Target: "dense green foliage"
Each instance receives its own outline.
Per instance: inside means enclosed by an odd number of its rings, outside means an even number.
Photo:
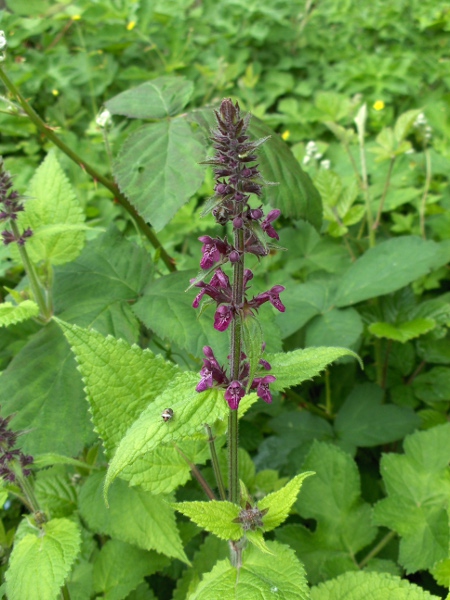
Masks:
[[[449,6],[442,0],[316,0],[203,0],[60,0],[7,0],[0,22],[9,44],[1,69],[20,91],[24,104],[4,77],[0,95],[0,150],[17,190],[28,198],[16,224],[34,231],[24,245],[45,291],[47,306],[39,304],[17,244],[0,245],[0,401],[2,418],[13,414],[10,428],[23,433],[16,444],[34,458],[30,502],[20,485],[4,482],[0,495],[1,596],[11,599],[195,600],[278,598],[369,600],[446,598],[450,587],[449,467],[450,455],[450,272],[450,153]],[[243,502],[257,503],[261,525],[247,532],[235,503],[207,501],[204,492],[216,487],[205,424],[210,424],[226,484],[226,405],[219,389],[196,393],[203,347],[210,344],[223,364],[229,351],[227,334],[212,329],[212,311],[194,312],[189,282],[199,274],[200,235],[226,235],[203,210],[213,192],[212,173],[200,163],[209,152],[207,137],[214,109],[225,95],[253,114],[249,130],[252,139],[272,136],[260,149],[260,169],[267,182],[263,202],[282,211],[277,227],[281,247],[254,264],[253,293],[283,284],[284,315],[263,307],[258,315],[274,376],[274,402],[266,405],[252,393],[241,401],[239,462]],[[237,581],[226,541],[243,537],[248,541]],[[247,334],[246,353],[259,357],[260,338],[256,328]],[[97,118],[106,105],[112,118],[102,127]],[[175,416],[166,423],[160,416],[169,405]],[[48,127],[26,112],[30,104]],[[45,314],[51,303],[56,319]]]

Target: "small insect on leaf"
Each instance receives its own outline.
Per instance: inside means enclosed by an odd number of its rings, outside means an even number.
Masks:
[[[161,415],[164,422],[166,422],[173,418],[174,412],[171,408],[166,408]]]

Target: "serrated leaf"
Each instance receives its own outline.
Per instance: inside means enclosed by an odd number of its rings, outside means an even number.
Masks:
[[[184,119],[175,118],[143,126],[128,137],[121,150],[113,166],[114,175],[120,188],[144,219],[151,222],[157,232],[161,230],[202,184],[204,176],[204,167],[199,164],[204,155],[204,148],[194,135],[189,125]]]
[[[367,383],[355,387],[339,410],[334,423],[335,432],[338,438],[356,447],[371,447],[389,443],[402,438],[420,426],[420,419],[412,409],[389,404],[383,404],[384,390],[373,384]]]
[[[14,430],[26,430],[27,434],[21,438],[21,447],[24,452],[34,455],[43,453],[54,452],[69,456],[76,456],[86,444],[91,442],[95,439],[89,419],[88,408],[84,396],[82,383],[70,348],[58,326],[52,321],[30,338],[29,342],[20,350],[2,374],[0,390],[0,401],[3,416],[16,414],[11,423]],[[66,434],[70,428],[70,435]]]
[[[433,595],[412,583],[399,577],[385,573],[365,572],[357,573],[346,573],[332,580],[312,588],[311,593],[311,600],[385,600],[389,599],[396,600],[439,600],[437,596]]]
[[[320,169],[317,174],[314,180],[314,183],[320,194],[323,202],[326,207],[335,207],[337,204],[341,195],[343,187],[340,176],[336,173],[330,170],[324,169]]]
[[[341,276],[335,300],[335,305],[341,307],[356,303],[366,299],[390,293],[403,287],[433,270],[442,266],[448,262],[449,258],[448,248],[445,244],[427,241],[415,236],[404,236],[383,241],[369,250],[352,264],[348,270]]]
[[[265,541],[261,530],[254,530],[256,531],[248,530],[245,535],[247,540],[262,552],[266,554],[274,555],[272,554],[274,553],[270,550]]]
[[[369,325],[368,330],[374,335],[379,338],[385,338],[403,343],[427,333],[436,327],[436,323],[433,319],[427,318],[419,318],[410,321],[406,321],[399,324],[393,324],[385,322],[376,322]]]
[[[151,451],[161,444],[167,444],[190,437],[198,431],[202,431],[205,423],[213,423],[218,419],[223,419],[228,412],[228,408],[224,400],[222,390],[212,389],[198,394],[195,389],[198,382],[198,375],[189,372],[185,372],[177,376],[155,400],[140,416],[128,430],[125,436],[121,441],[111,462],[108,471],[105,484],[105,498],[110,484],[118,475],[142,456]],[[161,415],[166,407],[172,407],[175,416],[167,423],[162,420]]]
[[[299,349],[292,352],[282,353],[267,355],[267,359],[272,367],[271,373],[277,377],[276,381],[271,384],[272,389],[281,391],[299,384],[304,381],[318,375],[329,364],[343,356],[351,356],[359,360],[359,357],[353,352],[345,348],[341,348],[313,347],[314,348]]]
[[[92,530],[134,545],[145,550],[154,550],[167,556],[180,559],[184,562],[189,563],[183,549],[179,533],[176,524],[174,511],[170,505],[173,500],[173,496],[155,496],[138,488],[130,488],[127,483],[118,479],[111,488],[109,496],[109,509],[105,505],[102,492],[104,477],[104,471],[90,475],[81,489],[79,500],[80,512]]]
[[[40,507],[44,512],[52,518],[70,516],[77,507],[77,497],[75,489],[70,482],[65,469],[62,467],[52,467],[52,468],[40,471],[37,473],[34,486],[34,491]]]
[[[448,471],[448,464],[450,460],[450,424],[446,423],[423,432],[416,433],[405,438],[404,446],[405,454],[386,454],[382,456],[381,471],[388,496],[376,504],[374,510],[374,519],[377,524],[386,526],[398,533],[401,537],[400,544],[399,561],[408,573],[431,568],[438,561],[447,558],[450,539],[448,508],[450,500],[450,479]]]
[[[258,507],[261,511],[268,509],[267,514],[263,517],[264,531],[270,531],[278,526],[285,521],[289,514],[291,508],[295,502],[302,486],[304,480],[315,473],[311,471],[297,475],[282,488],[268,495],[258,502]]]
[[[448,558],[438,562],[431,570],[432,575],[436,580],[438,584],[447,588],[450,588],[450,558]]]
[[[38,315],[39,313],[39,308],[37,304],[30,300],[25,300],[18,305],[14,305],[9,302],[4,302],[0,304],[0,327],[7,326],[29,319]]]
[[[93,574],[94,591],[105,600],[122,600],[143,581],[145,577],[150,575],[164,566],[164,559],[159,558],[154,554],[118,540],[109,540],[104,544],[95,560]]]
[[[8,598],[12,600],[23,600],[28,597],[37,600],[52,600],[58,598],[60,589],[63,584],[80,549],[81,540],[80,533],[76,524],[66,519],[54,519],[42,525],[42,530],[26,534],[14,547],[6,576],[6,586]]]
[[[413,109],[401,114],[397,119],[394,128],[394,133],[397,144],[400,144],[408,136],[417,117],[422,111],[422,109]]]
[[[151,80],[131,89],[121,93],[107,101],[105,105],[111,114],[117,114],[126,116],[130,118],[151,119],[161,119],[179,114],[191,97],[194,87],[193,83],[182,77],[173,77],[165,76]]]
[[[238,523],[233,523],[234,519],[238,518],[241,510],[239,506],[230,502],[213,500],[208,502],[182,502],[174,505],[175,509],[191,519],[196,524],[224,540],[239,540],[243,535],[243,531],[242,526]]]
[[[440,402],[450,400],[450,367],[438,366],[432,368],[425,373],[422,373],[415,378],[412,385],[415,396],[420,399],[426,402]]]
[[[85,239],[84,224],[84,213],[69,181],[61,167],[53,151],[47,155],[44,161],[37,169],[31,181],[27,194],[29,198],[25,204],[25,211],[20,213],[17,220],[20,229],[30,227],[34,234],[27,240],[26,247],[31,260],[36,263],[42,261],[48,261],[53,265],[60,265],[75,259],[83,248]],[[13,253],[18,254],[17,249],[13,249]],[[53,231],[50,226],[57,226]]]
[[[131,346],[122,340],[117,340],[111,336],[105,337],[94,330],[88,330],[57,320],[74,353],[85,384],[94,424],[104,443],[107,453],[111,455],[128,429],[146,407],[166,388],[168,384],[181,371],[177,366],[164,360],[160,355],[154,355],[150,350],[143,350],[136,345]]]
[[[238,571],[226,560],[218,562],[211,572],[205,575],[195,592],[188,596],[187,600],[211,600],[211,598],[219,598],[223,600],[273,600],[274,597],[280,600],[309,600],[309,591],[304,572],[303,566],[298,560],[291,549],[276,542],[267,542],[267,547],[272,554],[261,553],[259,549],[251,547],[245,550],[243,558],[243,565]]]
[[[201,316],[191,306],[196,293],[191,290],[185,294],[187,283],[198,273],[194,270],[190,271],[183,271],[162,277],[151,283],[146,289],[143,296],[133,307],[133,313],[160,337],[174,342],[180,347],[199,358],[203,356],[202,348],[206,345],[212,346],[219,361],[221,356],[225,358],[229,352],[228,336],[222,332],[216,331],[213,327],[213,319],[214,313],[211,309]]]

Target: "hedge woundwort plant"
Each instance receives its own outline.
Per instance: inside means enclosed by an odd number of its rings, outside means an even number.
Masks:
[[[245,268],[245,255],[249,253],[261,258],[269,253],[263,234],[275,239],[280,239],[272,224],[281,213],[278,209],[271,210],[265,218],[261,207],[252,208],[249,203],[251,196],[261,197],[263,181],[255,161],[257,148],[268,138],[250,141],[246,133],[251,115],[241,118],[238,102],[234,104],[230,99],[225,99],[216,113],[217,128],[212,131],[212,140],[216,155],[205,163],[214,166],[215,194],[210,203],[210,209],[218,224],[225,226],[231,221],[233,232],[233,244],[224,239],[205,236],[199,238],[203,245],[200,267],[214,272],[208,284],[203,280],[194,284],[202,289],[192,304],[196,309],[203,297],[208,296],[217,306],[214,318],[214,329],[224,332],[230,327],[231,337],[228,371],[220,366],[209,346],[204,347],[205,358],[197,391],[201,392],[215,385],[225,389],[225,399],[230,407],[228,436],[229,459],[229,501],[239,504],[238,443],[238,405],[248,389],[256,389],[257,395],[269,404],[272,400],[269,384],[276,380],[274,376],[259,374],[249,382],[250,366],[243,346],[243,321],[254,317],[259,307],[268,301],[282,313],[285,309],[278,295],[285,289],[278,284],[267,291],[249,299],[247,293],[254,272]],[[232,263],[233,271],[232,283],[222,268],[228,262]],[[270,371],[271,365],[261,358],[258,363],[263,370]]]

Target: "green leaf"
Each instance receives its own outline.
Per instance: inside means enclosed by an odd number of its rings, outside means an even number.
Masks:
[[[148,407],[133,424],[122,439],[110,464],[105,483],[105,498],[110,484],[115,478],[138,459],[161,444],[166,444],[183,439],[203,430],[205,423],[213,423],[218,419],[223,419],[227,413],[228,408],[223,398],[223,390],[213,389],[200,393],[196,392],[195,388],[198,382],[198,375],[188,372],[183,372],[174,381],[167,385],[165,390]],[[166,407],[172,407],[175,416],[168,422],[164,422],[160,415]]]
[[[314,183],[320,194],[323,202],[326,207],[335,207],[337,204],[341,195],[343,187],[340,176],[336,173],[330,170],[324,169],[320,169],[317,174],[314,180]]]
[[[26,534],[20,541],[16,543],[10,558],[9,566],[6,576],[8,599],[13,600],[23,600],[27,598],[38,600],[53,600],[59,597],[59,591],[65,580],[80,550],[81,540],[79,529],[75,523],[66,519],[54,519],[42,525],[42,530]]]
[[[371,447],[389,443],[397,440],[414,431],[420,424],[420,419],[412,409],[389,404],[383,404],[384,393],[382,389],[373,384],[367,383],[355,387],[340,409],[335,420],[334,427],[338,438],[356,447]]]
[[[7,326],[29,319],[38,315],[39,313],[39,308],[37,304],[30,300],[25,300],[18,305],[14,305],[9,302],[0,303],[0,327]]]
[[[34,491],[40,507],[44,512],[52,517],[63,517],[70,516],[77,507],[77,497],[75,489],[70,482],[65,469],[61,466],[43,470],[38,472],[35,480]]]
[[[28,431],[21,439],[21,446],[24,452],[34,455],[43,453],[54,452],[69,456],[77,456],[85,444],[91,442],[94,438],[83,391],[82,382],[69,346],[62,333],[55,323],[49,323],[33,336],[14,358],[2,374],[0,390],[0,401],[3,417],[15,412],[15,416],[11,423],[13,429]]]
[[[200,315],[191,305],[196,294],[192,290],[185,292],[190,279],[196,276],[197,271],[183,271],[162,277],[151,283],[144,292],[143,297],[134,305],[133,310],[137,317],[143,321],[145,325],[154,331],[159,337],[175,342],[177,346],[187,350],[191,354],[197,357],[203,357],[202,348],[206,345],[212,346],[219,361],[221,356],[225,358],[229,352],[229,343],[227,334],[213,330],[213,318],[214,314],[212,309]]]
[[[104,443],[107,453],[111,456],[128,429],[148,405],[152,403],[159,394],[165,390],[168,384],[180,371],[177,366],[164,360],[160,355],[154,355],[150,350],[143,350],[136,345],[131,346],[122,340],[118,340],[110,336],[105,337],[93,330],[88,330],[57,320],[72,348],[85,384],[95,427]],[[159,411],[159,417],[164,407]]]
[[[431,570],[432,575],[436,580],[438,584],[445,587],[450,588],[450,558],[448,558],[438,562]]]
[[[315,441],[303,465],[304,469],[314,471],[316,475],[310,478],[303,484],[301,493],[295,505],[298,512],[303,518],[317,520],[315,531],[298,524],[284,526],[276,532],[276,537],[294,548],[305,564],[310,582],[315,583],[349,570],[358,569],[353,558],[357,553],[373,541],[376,535],[376,529],[371,523],[371,507],[361,500],[360,481],[358,469],[351,456],[333,445]]]
[[[356,573],[346,573],[332,580],[312,588],[311,593],[311,600],[385,600],[389,599],[402,600],[438,600],[437,596],[433,595],[414,584],[399,577],[385,573],[366,572],[360,572]]]
[[[417,117],[422,111],[422,109],[414,109],[405,112],[398,117],[395,124],[394,129],[394,133],[397,144],[400,144],[408,136]]]
[[[268,547],[264,539],[263,534],[261,530],[256,530],[254,531],[250,530],[246,532],[246,539],[263,553],[269,554],[273,555],[273,553]]]
[[[427,333],[436,327],[436,323],[434,319],[426,318],[419,318],[410,321],[406,321],[399,324],[394,324],[383,322],[376,322],[371,324],[368,329],[372,334],[379,338],[385,338],[403,343]]]
[[[415,378],[412,385],[415,396],[421,400],[428,402],[433,402],[450,401],[450,368],[441,366],[431,368],[427,373],[422,373]]]
[[[431,241],[427,241],[415,236],[403,236],[384,241],[370,249],[353,264],[341,278],[335,300],[335,305],[341,307],[356,303],[366,299],[390,293],[401,288],[447,263],[449,259],[447,246]]]
[[[284,314],[277,317],[277,321],[281,330],[283,339],[291,335],[306,324],[311,318],[329,308],[330,286],[329,282],[321,281],[313,281],[302,284],[296,284],[292,282],[283,293],[282,301],[286,308],[286,314],[290,315],[288,319]]]
[[[345,348],[334,348],[312,347],[314,348],[299,349],[292,352],[282,353],[267,355],[267,359],[272,367],[271,371],[278,379],[270,386],[275,390],[283,391],[317,375],[329,364],[343,356],[352,356],[359,360],[358,356],[353,352]]]
[[[131,342],[138,338],[138,323],[129,306],[139,298],[145,286],[153,275],[153,266],[148,251],[124,238],[115,228],[111,227],[106,233],[89,242],[76,260],[55,270],[54,296],[55,312],[63,320],[85,327],[93,327],[101,333],[124,338]]]
[[[105,600],[122,600],[143,581],[145,577],[152,574],[164,566],[164,562],[153,554],[126,543],[116,540],[109,540],[102,547],[95,561],[93,575],[94,591]]]
[[[166,76],[154,79],[129,90],[124,91],[106,102],[105,105],[111,114],[117,114],[126,116],[130,118],[149,119],[161,119],[179,114],[191,97],[194,87],[193,83],[182,77],[172,77]]]
[[[199,188],[204,178],[204,167],[199,164],[204,156],[204,147],[195,137],[187,122],[183,119],[177,118],[143,126],[128,137],[121,150],[113,166],[114,174],[120,189],[126,195],[142,217],[151,223],[157,232],[161,230],[175,214]]]
[[[272,554],[269,555],[261,552],[256,548],[250,547],[244,551],[243,564],[239,571],[232,567],[228,559],[217,563],[211,572],[206,574],[194,593],[188,596],[187,600],[210,600],[215,597],[224,600],[271,600],[275,597],[281,600],[309,600],[309,591],[302,564],[298,560],[291,549],[275,542],[268,542],[267,547]]]
[[[191,519],[196,524],[224,540],[239,540],[243,535],[243,531],[242,526],[238,523],[233,523],[234,519],[238,518],[241,510],[239,506],[230,502],[213,500],[208,502],[182,502],[173,505],[175,509]]]
[[[287,519],[291,508],[295,502],[302,486],[304,480],[311,475],[314,475],[314,472],[305,472],[296,476],[283,487],[276,491],[268,495],[258,502],[258,507],[261,511],[268,509],[267,514],[263,517],[264,531],[270,531],[276,528]]]
[[[189,563],[184,552],[176,524],[174,511],[170,505],[173,500],[172,496],[155,496],[138,488],[130,488],[127,483],[118,479],[111,488],[109,496],[109,509],[105,505],[102,492],[104,477],[104,471],[90,475],[81,489],[79,500],[80,512],[92,530],[107,535],[145,550],[154,550],[167,556],[180,559],[184,562]]]
[[[59,265],[75,259],[83,248],[85,239],[84,224],[84,214],[71,185],[60,165],[53,151],[47,155],[44,161],[37,169],[31,181],[27,194],[29,198],[25,204],[25,211],[19,214],[17,221],[20,229],[30,227],[34,234],[27,240],[26,248],[32,262],[48,261],[53,265]],[[18,250],[14,248],[13,252],[18,258]]]
[[[450,460],[450,424],[446,423],[423,432],[419,432],[407,437],[404,443],[405,454],[384,454],[381,463],[381,471],[386,488],[387,497],[377,503],[374,509],[374,517],[377,524],[385,526],[397,532],[401,536],[400,544],[399,561],[408,573],[431,568],[438,561],[447,558],[450,539],[448,508],[450,500],[450,480],[448,476],[448,464]]]
[[[306,325],[305,338],[305,346],[336,346],[347,347],[356,346],[364,330],[362,319],[360,315],[355,309],[351,308],[343,309],[334,308],[316,316]]]

